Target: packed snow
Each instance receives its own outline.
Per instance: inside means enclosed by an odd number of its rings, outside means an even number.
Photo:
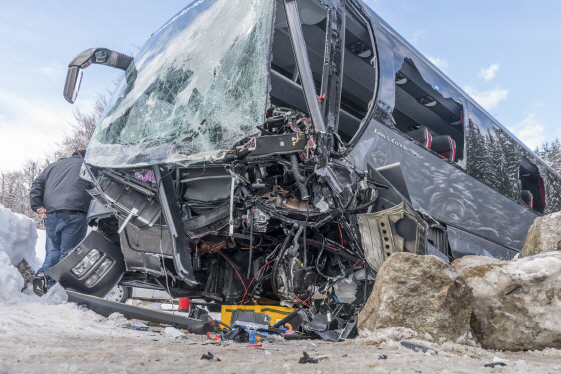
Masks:
[[[33,221],[0,207],[0,373],[74,372],[89,373],[111,372],[126,373],[151,372],[264,373],[324,373],[328,372],[347,373],[365,372],[378,373],[462,373],[483,372],[508,373],[556,373],[561,371],[561,351],[554,349],[516,353],[482,350],[475,342],[466,340],[463,344],[446,341],[435,341],[429,336],[418,336],[412,329],[392,328],[372,333],[365,332],[356,339],[337,344],[320,341],[288,341],[278,337],[259,348],[249,347],[245,344],[209,341],[206,336],[194,335],[172,327],[150,325],[148,332],[130,329],[131,322],[117,313],[105,318],[85,308],[64,301],[64,291],[55,286],[42,298],[22,292],[23,280],[15,266],[24,258],[35,270],[42,264],[35,252],[44,257],[44,233],[38,241]],[[298,364],[304,350],[313,358],[320,358],[318,364]],[[400,344],[405,340],[423,348],[412,350]],[[208,351],[221,360],[204,360],[200,357]],[[490,368],[483,365],[502,363],[508,366]]]
[[[16,267],[21,261],[25,259],[31,268],[36,270],[42,265],[42,261],[36,256],[35,249],[37,238],[37,232],[34,221],[20,214],[15,214],[0,204],[0,302],[12,302],[22,297],[21,291],[24,286],[24,280]]]
[[[37,256],[40,260],[42,262],[44,261],[46,254],[46,238],[47,240],[46,231],[44,230],[37,230],[37,234],[38,234],[35,250]]]

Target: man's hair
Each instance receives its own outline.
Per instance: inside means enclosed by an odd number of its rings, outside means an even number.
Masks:
[[[77,155],[81,155],[82,158],[84,158],[86,153],[86,150],[79,150],[75,151],[72,155],[72,156]]]

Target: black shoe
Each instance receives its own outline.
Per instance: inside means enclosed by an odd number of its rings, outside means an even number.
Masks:
[[[33,281],[33,289],[34,293],[38,296],[42,296],[43,295],[47,292],[48,288],[47,287],[47,283],[48,281],[46,277],[43,273],[38,273],[40,274],[37,274]]]

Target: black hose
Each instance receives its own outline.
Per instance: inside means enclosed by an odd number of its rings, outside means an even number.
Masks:
[[[319,262],[320,258],[323,253],[325,246],[325,236],[322,241],[322,246],[319,254],[316,260],[316,270],[318,273],[320,275],[324,277],[329,280],[336,280],[344,278],[345,276],[334,277],[330,277],[324,274],[320,271]]]
[[[291,155],[290,153],[290,158],[292,169],[293,172],[295,177],[296,183],[300,191],[302,201],[308,201],[310,197],[306,186],[304,182],[303,181],[304,179],[300,172],[298,161],[296,153],[292,153]]]
[[[307,266],[307,229],[309,214],[309,206],[307,202],[306,203],[307,210],[306,214],[306,218],[304,226],[303,237],[303,255],[304,259],[303,260],[303,265],[305,269]]]
[[[352,208],[346,209],[345,212],[348,213],[352,213],[369,207],[374,204],[377,200],[379,196],[379,192],[376,190],[375,189],[376,193],[375,197],[368,202],[362,205]]]
[[[257,207],[262,211],[268,215],[285,223],[291,224],[291,225],[295,224],[304,225],[306,221],[302,221],[290,218],[278,212],[258,201],[255,202]],[[313,228],[320,227],[331,220],[335,217],[340,214],[340,211],[337,209],[332,212],[328,213],[322,213],[323,217],[319,220],[315,222],[308,223],[307,226]],[[279,207],[278,210],[282,210]]]
[[[249,256],[248,273],[247,278],[250,279],[252,263],[252,259],[253,241],[253,236],[254,216],[254,212],[253,214],[254,209],[252,209],[250,215],[251,216],[250,221],[250,251]]]

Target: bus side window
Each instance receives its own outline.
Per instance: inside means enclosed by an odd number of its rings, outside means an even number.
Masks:
[[[392,114],[395,126],[399,130],[420,143],[425,147],[432,150],[442,157],[465,168],[466,159],[464,155],[464,123],[463,119],[464,107],[461,103],[450,98],[446,98],[424,80],[415,64],[409,59],[405,59],[395,78],[395,106]]]
[[[360,128],[361,121],[367,116],[369,102],[373,99],[376,82],[376,50],[370,32],[363,19],[355,11],[353,7],[347,2],[345,37],[345,46],[343,72],[341,103],[339,117],[338,134],[344,142],[350,142]]]
[[[271,66],[271,89],[270,96],[271,104],[276,106],[292,108],[307,113],[308,109],[301,85],[300,74],[294,54],[284,8],[283,1],[277,0],[277,11],[275,23],[273,43],[273,56]],[[327,13],[326,9],[320,2],[309,0],[296,0],[300,15],[302,31],[306,44],[308,59],[318,97],[322,79],[326,37],[325,32]]]
[[[471,176],[485,183],[498,192],[515,201],[520,201],[520,187],[519,178],[522,156],[522,148],[512,137],[497,125],[487,116],[472,105],[470,106],[469,121],[466,128],[467,149],[469,153],[467,169]]]
[[[540,174],[537,166],[525,157],[523,157],[521,163],[519,171],[519,175],[520,197],[522,202],[538,212],[543,212],[546,206],[545,201],[545,191],[544,180]]]

